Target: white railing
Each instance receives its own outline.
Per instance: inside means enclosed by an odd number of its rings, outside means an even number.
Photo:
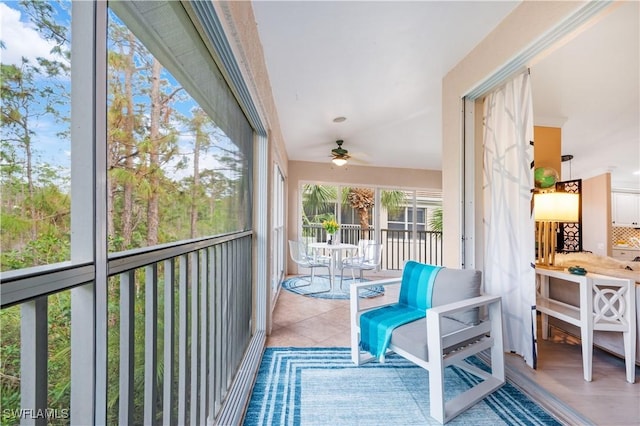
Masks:
[[[4,273],[2,277],[2,309],[20,309],[20,407],[3,407],[3,423],[46,424],[213,424],[221,414],[238,373],[252,338],[252,231],[132,251],[115,255],[108,260],[108,282],[105,295],[95,289],[95,265],[67,266],[51,272],[45,268],[35,268],[28,276],[19,271]],[[50,302],[61,294],[69,300],[70,320],[55,326],[69,329],[62,334],[71,336],[66,344],[71,353],[66,377],[71,393],[64,404],[52,407],[48,389],[52,351]],[[72,371],[93,371],[93,375],[82,376]],[[73,407],[88,402],[93,408]],[[77,291],[84,292],[84,298],[74,298]],[[64,352],[61,348],[53,348],[53,353]],[[81,304],[79,300],[94,302]]]
[[[405,261],[412,260],[435,265],[443,265],[442,231],[427,231],[421,230],[414,232],[410,230],[375,229],[371,226],[366,236],[359,225],[348,225],[342,224],[339,233],[339,240],[344,243],[357,244],[360,239],[374,239],[382,244],[384,248],[384,253],[381,265],[382,270],[402,270]],[[319,223],[302,226],[303,235],[313,241],[317,242],[326,241],[326,232]]]

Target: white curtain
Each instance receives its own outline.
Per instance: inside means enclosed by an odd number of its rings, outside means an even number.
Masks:
[[[531,209],[531,190],[533,186],[533,172],[531,165],[533,158],[533,147],[529,144],[533,139],[533,115],[529,73],[525,72],[488,95],[484,101],[484,156],[483,185],[484,211],[483,222],[485,239],[484,284],[486,293],[503,296],[503,304],[505,339],[505,350],[520,354],[530,366],[534,367],[534,356],[533,327],[535,299],[535,272],[533,266],[535,259],[535,227]]]

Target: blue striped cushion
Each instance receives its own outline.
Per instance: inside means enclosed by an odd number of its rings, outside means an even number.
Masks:
[[[431,308],[434,283],[436,277],[442,267],[424,264],[409,260],[405,265],[402,278],[399,299],[398,303],[369,311],[362,314],[360,318],[360,348],[383,360],[389,344],[393,330],[397,327],[415,320],[426,317],[426,309]]]

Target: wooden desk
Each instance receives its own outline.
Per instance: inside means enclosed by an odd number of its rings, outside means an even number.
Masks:
[[[593,331],[597,330],[622,332],[624,334],[627,381],[631,383],[635,382],[635,306],[634,283],[630,280],[611,277],[589,273],[583,276],[571,274],[564,270],[554,270],[541,267],[536,267],[536,274],[537,283],[539,287],[536,302],[536,308],[541,314],[542,335],[543,339],[548,339],[548,315],[557,318],[580,328],[581,335],[584,379],[588,382],[592,380]],[[550,278],[555,278],[576,284],[579,288],[579,306],[570,305],[553,299],[549,296],[549,284]]]

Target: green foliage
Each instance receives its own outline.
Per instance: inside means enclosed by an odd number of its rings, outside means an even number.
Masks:
[[[442,207],[438,207],[433,210],[431,215],[428,220],[429,230],[438,232],[442,232],[443,228],[443,212]]]
[[[325,215],[333,213],[337,195],[337,191],[335,186],[318,185],[308,184],[303,187],[302,195],[303,211],[303,221],[305,224],[314,223],[322,223],[320,221],[330,219]]]
[[[2,330],[0,337],[0,405],[3,409],[17,409],[20,405],[20,310],[19,306],[16,306],[0,310],[0,330]],[[0,424],[17,424],[20,420],[12,416],[7,416],[4,411],[1,419],[0,417]]]
[[[70,405],[70,344],[70,292],[66,291],[48,297],[48,348],[49,352],[48,373],[48,398],[47,407],[53,409],[68,409]],[[0,328],[3,332],[0,336],[0,375],[1,392],[0,400],[3,410],[3,414],[0,425],[18,424],[20,420],[7,413],[20,408],[20,378],[21,306],[15,306],[0,311]]]
[[[383,190],[381,193],[381,204],[388,210],[390,214],[395,214],[406,205],[407,201],[406,193],[404,191],[396,190]]]
[[[114,252],[197,237],[214,235],[247,228],[252,164],[202,109],[196,108],[184,117],[187,94],[162,68],[158,93],[151,91],[153,57],[114,15],[110,15],[109,26],[107,130],[108,182],[108,250]],[[2,138],[0,142],[0,207],[1,235],[0,268],[7,271],[70,260],[71,198],[69,169],[45,163],[39,159],[39,151],[49,135],[42,134],[43,124],[60,123],[57,144],[69,147],[69,98],[70,24],[60,10],[71,7],[71,2],[22,1],[20,5],[42,37],[54,43],[53,56],[48,58],[24,59],[20,65],[1,64]],[[49,296],[49,408],[68,408],[70,395],[70,295],[68,291]],[[3,409],[20,408],[20,306],[0,311],[1,344],[0,351],[0,401]],[[111,277],[109,287],[108,312],[108,406],[110,423],[117,424],[120,315],[119,308],[119,279]],[[134,322],[135,380],[135,424],[142,424],[144,361],[144,269],[135,271],[136,293]],[[93,215],[89,205],[72,207]],[[154,228],[157,232],[157,242],[149,242]],[[3,419],[1,424],[13,424],[15,419]],[[159,323],[159,337],[163,326]]]
[[[2,252],[0,256],[1,262],[2,270],[9,270],[20,269],[28,267],[62,262],[69,259],[70,251],[70,245],[69,238],[52,233],[40,234],[37,239],[26,242],[23,248]]]
[[[303,186],[302,194],[303,214],[303,225],[308,225],[312,223],[318,224],[325,220],[331,219],[334,211],[337,200],[337,187],[325,185],[308,184]],[[381,204],[391,213],[395,212],[404,207],[406,203],[406,195],[404,191],[396,190],[383,190],[381,193]],[[340,203],[346,206],[350,204],[349,199],[349,195],[352,191],[358,188],[343,187],[340,196]]]

